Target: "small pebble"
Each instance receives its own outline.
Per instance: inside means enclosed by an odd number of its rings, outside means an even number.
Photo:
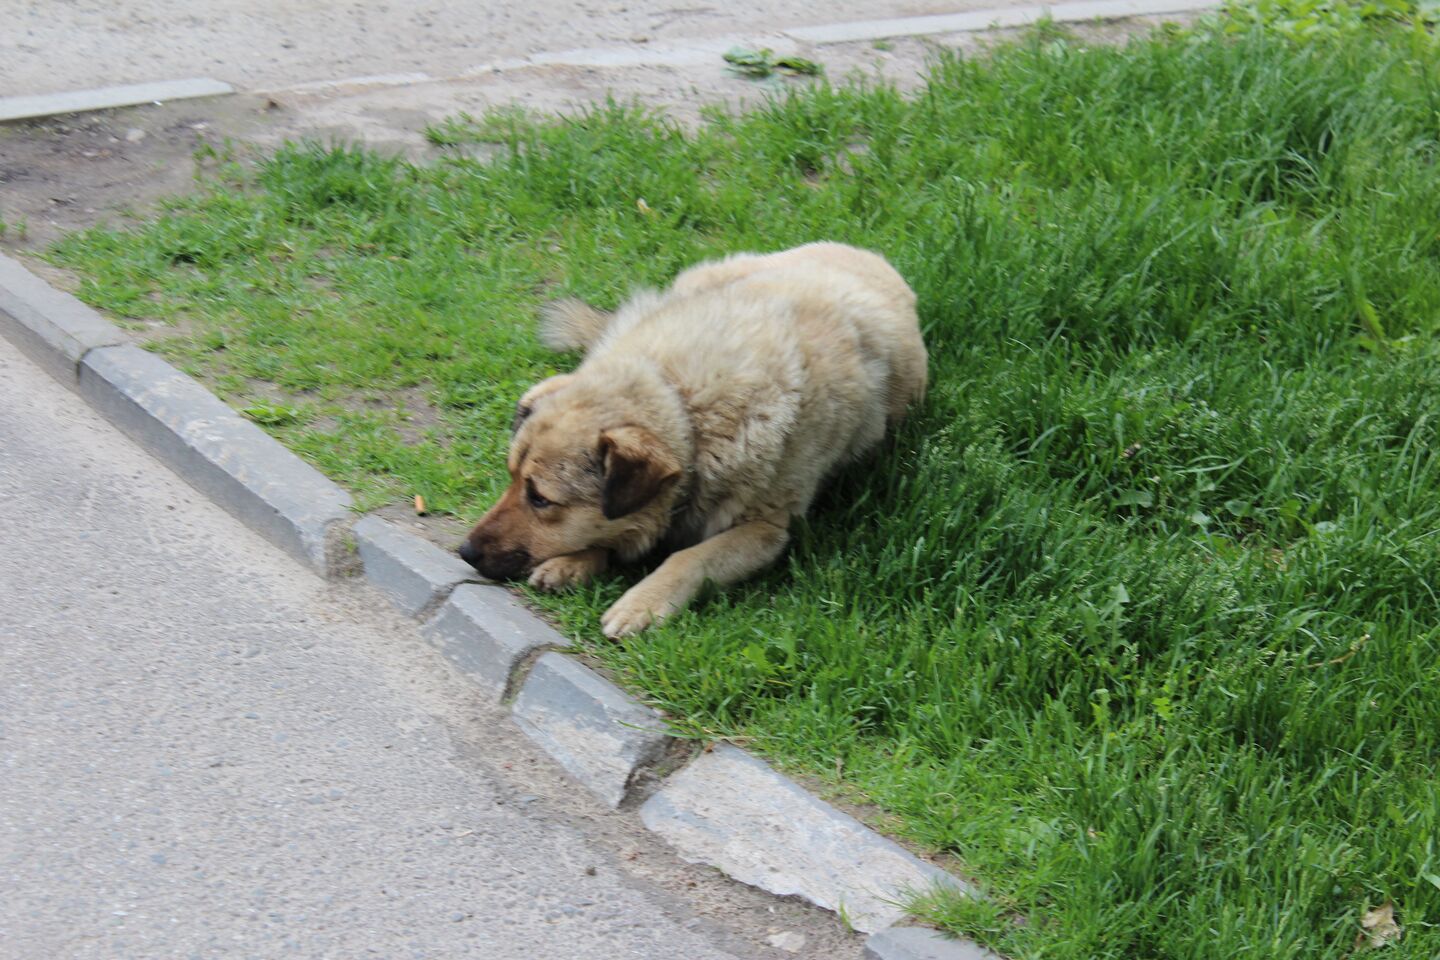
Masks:
[[[791,953],[799,952],[804,946],[806,939],[804,935],[791,931],[785,931],[767,937],[768,942],[773,946]]]

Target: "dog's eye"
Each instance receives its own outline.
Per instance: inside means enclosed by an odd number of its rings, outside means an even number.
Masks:
[[[552,501],[546,498],[538,492],[532,484],[527,484],[527,499],[531,506],[536,509],[541,509],[552,505]]]

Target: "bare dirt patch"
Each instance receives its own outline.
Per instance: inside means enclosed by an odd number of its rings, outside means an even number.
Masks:
[[[392,522],[403,529],[447,551],[455,550],[470,528],[471,523],[454,516],[432,514],[418,515],[412,501],[402,501],[383,506],[371,513]]]
[[[198,152],[208,149],[245,159],[292,139],[359,142],[421,162],[442,152],[425,137],[426,127],[458,113],[481,114],[496,107],[516,106],[540,112],[573,112],[614,99],[663,110],[683,124],[697,123],[703,106],[719,104],[735,110],[782,93],[791,86],[824,81],[799,78],[746,79],[729,70],[719,55],[703,54],[683,64],[610,67],[555,64],[500,70],[480,75],[393,86],[361,83],[188,101],[0,124],[0,218],[6,225],[0,251],[34,255],[66,232],[146,214],[160,198],[193,190]],[[883,80],[911,90],[921,85],[927,63],[941,50],[973,52],[1016,35],[1014,30],[798,47],[798,53],[823,65],[829,83],[859,77]],[[1168,20],[1184,22],[1194,17],[1138,18],[1072,27],[1069,32],[1083,41],[1118,43]],[[51,280],[67,281],[57,270],[40,268]],[[758,33],[755,46],[771,42]]]

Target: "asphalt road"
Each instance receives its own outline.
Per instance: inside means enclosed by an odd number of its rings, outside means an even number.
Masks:
[[[769,898],[701,868],[684,865],[642,831],[631,813],[610,813],[584,797],[497,712],[477,704],[469,688],[417,634],[363,586],[324,583],[201,498],[0,340],[0,956],[5,959],[239,957],[631,958],[859,957],[860,943],[819,911]],[[767,945],[777,933],[799,933],[806,945],[796,954]]]

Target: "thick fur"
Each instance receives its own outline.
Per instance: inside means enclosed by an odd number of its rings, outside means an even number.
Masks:
[[[869,450],[925,391],[927,357],[917,322],[914,294],[896,271],[877,254],[838,244],[816,243],[769,255],[741,254],[688,269],[664,292],[640,291],[611,315],[574,300],[551,305],[542,319],[542,338],[556,349],[586,349],[580,368],[535,385],[519,402],[509,461],[512,485],[462,544],[461,555],[489,577],[530,575],[531,584],[551,590],[572,586],[604,570],[612,554],[634,560],[662,543],[677,549],[603,615],[603,628],[612,637],[635,632],[687,605],[706,580],[724,585],[751,575],[777,558],[787,542],[789,520],[806,512],[820,485],[837,467]]]

